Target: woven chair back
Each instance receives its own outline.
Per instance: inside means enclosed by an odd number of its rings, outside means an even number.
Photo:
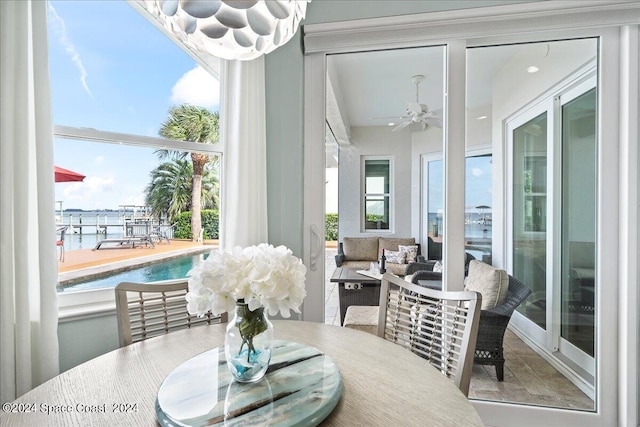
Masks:
[[[188,291],[188,283],[186,279],[154,283],[136,283],[124,282],[119,284],[115,287],[119,340],[120,346],[123,347],[133,343],[181,329],[226,322],[228,315],[214,316],[209,312],[204,317],[188,314],[185,296]]]
[[[469,388],[479,321],[481,297],[478,292],[446,292],[418,286],[388,273],[383,276],[380,298],[380,308],[378,326],[378,336],[405,347],[426,360],[443,374],[452,380],[457,387],[467,396]]]

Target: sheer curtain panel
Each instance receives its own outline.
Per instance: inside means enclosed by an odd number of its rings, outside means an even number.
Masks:
[[[220,233],[221,247],[225,249],[237,246],[247,246],[267,242],[266,145],[265,116],[265,85],[264,56],[251,61],[222,61],[221,136],[224,146],[223,201],[221,205],[224,212]]]
[[[59,373],[57,329],[58,323],[56,284],[57,272],[54,203],[53,128],[51,116],[47,38],[47,2],[34,0],[6,1],[0,1],[0,131],[0,367],[0,396],[3,403],[12,400]]]

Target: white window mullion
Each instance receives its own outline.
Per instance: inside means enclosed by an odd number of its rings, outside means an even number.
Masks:
[[[465,238],[464,234],[465,226],[464,222],[465,212],[465,139],[466,117],[466,43],[462,41],[453,41],[447,44],[445,63],[445,116],[444,125],[445,141],[443,149],[444,153],[444,192],[445,196],[444,205],[444,231],[443,258],[445,262],[445,268],[443,277],[445,290],[464,290]]]
[[[54,135],[60,138],[96,142],[115,144],[121,144],[144,147],[151,147],[157,149],[161,149],[207,153],[223,153],[223,148],[221,143],[213,144],[205,144],[187,141],[179,141],[158,137],[154,137],[99,130],[87,128],[81,128],[59,125],[54,126]]]

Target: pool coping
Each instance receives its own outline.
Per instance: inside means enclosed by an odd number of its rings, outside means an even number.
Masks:
[[[204,245],[190,248],[183,248],[179,250],[166,252],[128,259],[65,272],[58,274],[57,288],[63,288],[82,281],[94,279],[117,273],[134,269],[139,267],[189,255],[194,255],[209,252],[218,247],[213,245]]]

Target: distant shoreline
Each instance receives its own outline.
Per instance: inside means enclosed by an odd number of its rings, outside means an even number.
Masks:
[[[118,212],[118,210],[110,209],[95,209],[87,210],[76,208],[66,208],[68,209],[63,209],[64,212]]]

